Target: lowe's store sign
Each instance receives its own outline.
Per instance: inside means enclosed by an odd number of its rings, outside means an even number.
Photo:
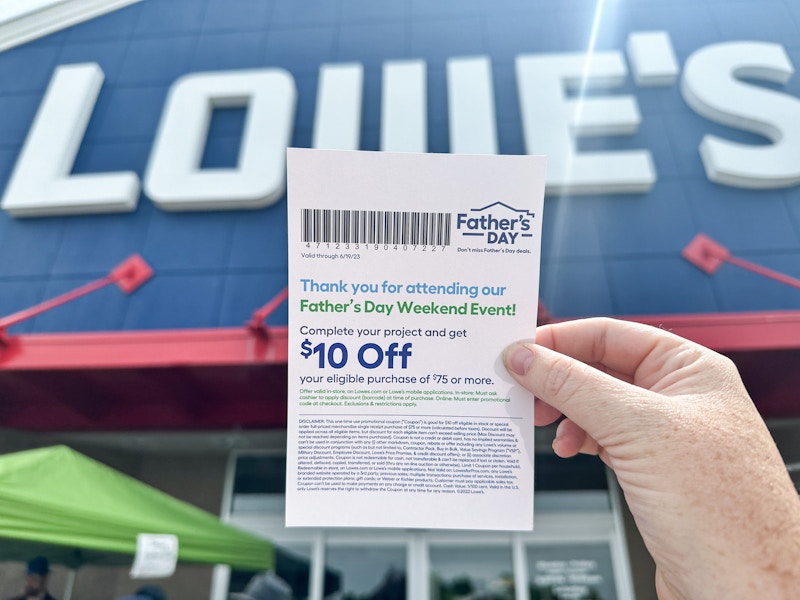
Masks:
[[[297,99],[294,77],[285,69],[267,68],[187,74],[170,87],[144,177],[144,192],[158,207],[169,211],[262,208],[277,202],[284,190],[285,148],[291,143]],[[594,152],[576,150],[576,137],[636,134],[642,119],[635,95],[585,95],[590,88],[619,89],[630,75],[622,51],[603,52],[522,54],[515,58],[516,76],[526,151],[549,156],[548,190],[581,194],[647,192],[657,179],[657,168],[648,149]],[[752,83],[748,79],[784,83],[795,73],[790,58],[781,44],[734,40],[700,48],[687,59],[679,87],[687,105],[710,120],[765,136],[767,144],[743,144],[712,135],[704,136],[698,150],[709,179],[730,186],[748,188],[782,188],[800,184],[800,98]],[[71,171],[105,76],[96,62],[56,67],[5,191],[1,208],[17,217],[135,210],[140,192],[140,177],[134,172],[72,175]],[[496,154],[498,150],[490,57],[454,58],[446,60],[451,152]],[[381,150],[426,152],[426,60],[384,61],[382,75]],[[334,149],[358,149],[363,91],[362,64],[324,64],[320,67],[313,146]],[[645,86],[671,86],[679,70],[668,32],[633,32],[628,39],[629,58],[637,84]],[[246,112],[237,165],[227,169],[204,169],[200,166],[214,109],[241,106]],[[569,89],[578,89],[577,97],[570,96]]]
[[[681,249],[698,232],[712,236],[734,253],[789,275],[800,276],[800,85],[794,66],[800,63],[800,7],[792,0],[559,1],[519,0],[324,0],[316,1],[144,0],[0,53],[0,313],[4,314],[51,296],[107,269],[132,252],[142,253],[158,276],[131,298],[101,300],[63,316],[46,316],[25,327],[37,331],[238,325],[286,283],[285,149],[289,146],[396,151],[498,154],[544,154],[548,156],[547,201],[544,216],[542,298],[556,315],[679,313],[800,308],[798,291],[727,268],[711,278],[679,258]]]

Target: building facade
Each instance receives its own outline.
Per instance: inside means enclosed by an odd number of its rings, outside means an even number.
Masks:
[[[534,534],[477,534],[473,532],[289,530],[282,525],[287,310],[282,294],[287,282],[285,147],[292,146],[359,150],[548,155],[548,182],[543,227],[540,299],[553,319],[611,315],[664,326],[732,356],[790,464],[800,455],[793,442],[800,406],[795,397],[800,329],[800,82],[800,7],[789,0],[559,0],[319,0],[43,0],[0,12],[0,314],[13,316],[0,322],[0,449],[7,451],[63,441],[276,541],[308,562],[308,568],[292,575],[296,597],[386,598],[654,598],[650,567],[612,482],[596,461],[560,462],[548,454],[547,430],[537,445],[537,524]],[[220,599],[243,588],[252,574],[186,567],[165,585],[174,597]],[[107,598],[130,590],[125,573],[88,567],[76,577],[75,598]],[[142,279],[127,289],[113,269],[134,255],[140,258],[131,271]],[[58,306],[21,312],[56,297]]]

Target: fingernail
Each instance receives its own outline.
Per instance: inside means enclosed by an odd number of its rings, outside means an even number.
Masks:
[[[564,429],[563,424],[565,421],[563,418],[557,425],[553,443],[554,444],[562,439],[564,435]]]
[[[505,361],[506,368],[514,374],[522,376],[525,375],[533,360],[533,354],[528,347],[521,345],[516,345],[506,350]]]
[[[563,425],[565,421],[562,419],[559,423],[556,429],[555,435],[553,440],[551,446],[556,454],[560,456],[558,449],[558,446],[560,446],[562,441],[564,438],[564,429]]]

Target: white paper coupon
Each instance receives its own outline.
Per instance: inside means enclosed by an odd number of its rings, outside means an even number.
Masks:
[[[179,547],[178,538],[171,534],[138,534],[137,539],[137,548],[130,574],[132,579],[146,579],[167,578],[172,576],[176,569]]]
[[[288,150],[289,328],[286,526],[439,528],[529,530],[533,528],[533,398],[507,375],[500,358],[503,348],[514,340],[533,337],[536,325],[545,165],[544,157],[357,152],[292,149]]]

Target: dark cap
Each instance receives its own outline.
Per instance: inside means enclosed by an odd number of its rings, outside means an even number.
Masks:
[[[140,597],[144,599],[151,600],[166,600],[166,595],[162,588],[158,586],[152,585],[147,585],[139,588],[136,592],[136,597]]]
[[[49,573],[49,562],[47,558],[40,556],[32,559],[28,562],[27,569],[27,574],[33,574],[45,576]]]

